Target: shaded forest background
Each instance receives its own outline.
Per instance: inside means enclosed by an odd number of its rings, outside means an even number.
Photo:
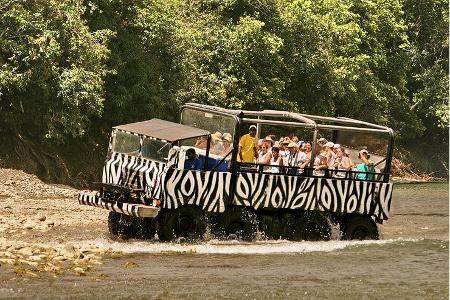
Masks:
[[[186,102],[198,102],[232,108],[289,110],[322,115],[351,117],[391,126],[396,132],[396,156],[413,164],[418,171],[443,176],[448,174],[449,129],[448,92],[448,0],[321,0],[317,1],[259,0],[89,0],[0,0],[0,166],[24,169],[48,180],[80,185],[98,179],[105,157],[110,129],[114,125],[154,118],[177,120],[179,106]]]

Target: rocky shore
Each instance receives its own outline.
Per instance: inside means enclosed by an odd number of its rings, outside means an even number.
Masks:
[[[112,251],[87,244],[81,245],[79,241],[93,239],[106,233],[105,221],[107,217],[107,211],[80,206],[77,201],[78,190],[67,186],[45,184],[36,177],[18,170],[6,169],[0,169],[0,268],[12,269],[18,276],[25,276],[38,277],[44,275],[55,275],[70,272],[80,275],[95,271],[95,267],[102,264],[105,258],[121,254]]]

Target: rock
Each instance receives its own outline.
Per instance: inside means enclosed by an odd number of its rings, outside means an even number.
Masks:
[[[25,223],[24,227],[26,227],[24,228],[30,230],[34,228],[34,225],[30,223]]]
[[[41,222],[46,220],[46,216],[43,215],[39,215],[38,218],[39,222],[40,220]]]
[[[61,255],[54,257],[53,260],[60,261],[66,261],[67,259],[67,258]]]
[[[39,255],[33,255],[27,258],[31,261],[38,262],[39,262],[43,260],[43,258]]]
[[[84,270],[82,269],[84,268],[79,267],[75,267],[73,270],[80,276],[85,276],[86,274]]]
[[[125,263],[125,267],[128,268],[134,268],[138,267],[138,264],[134,262],[130,261],[129,261]]]

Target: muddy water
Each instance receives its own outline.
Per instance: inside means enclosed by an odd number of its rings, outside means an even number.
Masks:
[[[223,242],[212,240],[199,244],[184,244],[130,241],[126,242],[111,241],[106,235],[97,237],[77,236],[79,243],[123,251],[123,255],[107,259],[106,263],[84,277],[69,273],[57,276],[45,275],[38,278],[18,277],[9,269],[0,267],[0,298],[104,298],[211,299],[243,298],[256,299],[286,298],[297,299],[323,298],[336,299],[370,299],[391,298],[448,299],[448,184],[422,184],[418,185],[395,185],[391,219],[381,227],[382,237],[380,241],[351,242],[345,241],[315,242],[259,241],[253,243]]]

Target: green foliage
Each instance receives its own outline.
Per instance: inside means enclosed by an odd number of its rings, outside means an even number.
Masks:
[[[409,145],[419,137],[431,137],[430,141],[442,141],[448,146],[448,1],[440,0],[419,1],[407,0],[228,0],[224,1],[212,0],[185,1],[177,0],[78,0],[72,1],[50,0],[0,0],[0,128],[7,132],[6,136],[25,133],[35,140],[56,141],[88,148],[104,143],[111,126],[156,117],[173,120],[178,119],[178,107],[185,102],[200,102],[232,108],[289,110],[324,115],[352,117],[394,127],[401,145]]]
[[[103,107],[104,76],[107,72],[104,62],[109,52],[105,44],[111,32],[107,30],[91,32],[81,17],[84,9],[81,1],[44,1],[40,0],[22,1],[9,1],[1,0],[0,11],[0,124],[13,132],[26,132],[38,139],[45,138],[62,141],[67,136],[82,136],[93,115],[101,115]]]

